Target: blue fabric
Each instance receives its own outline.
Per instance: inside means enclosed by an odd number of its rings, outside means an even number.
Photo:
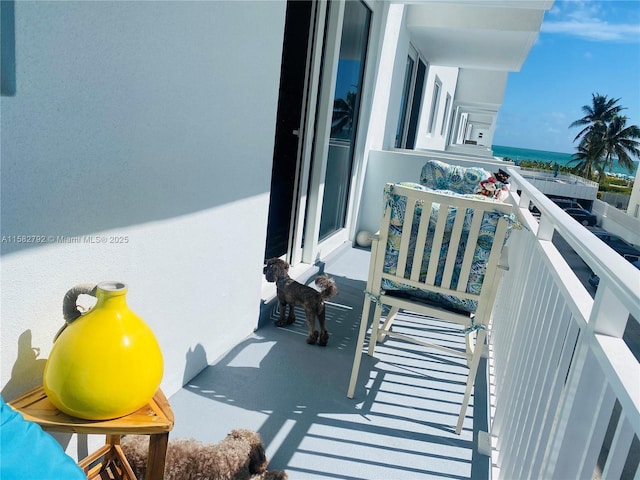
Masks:
[[[480,294],[498,222],[503,216],[502,212],[484,212],[474,254],[466,293]],[[387,204],[391,206],[391,215],[386,247],[383,271],[397,276],[397,267],[406,207],[407,197],[395,194],[392,187],[386,194]],[[419,289],[383,278],[382,287],[387,293],[400,292],[440,303],[445,307],[454,310],[474,313],[478,307],[476,301],[445,294],[439,294]],[[447,217],[434,285],[441,284],[457,209],[449,208],[445,213]],[[456,288],[459,278],[473,214],[472,209],[466,209],[460,242],[458,246],[451,284],[452,288]],[[425,279],[440,208],[439,204],[433,203],[428,226],[427,242],[424,249],[420,275],[421,282]],[[410,240],[410,252],[405,272],[401,276],[410,276],[417,233],[422,208],[418,205],[415,209]],[[437,193],[485,201],[493,203],[491,199],[477,195],[466,195],[448,191],[438,190]],[[399,185],[423,191],[435,191],[432,189],[415,183],[403,182]],[[509,221],[506,240],[514,223]]]
[[[472,194],[477,193],[480,182],[492,176],[488,171],[478,167],[464,167],[455,165],[451,165],[437,160],[430,160],[423,166],[420,177],[420,184],[431,189],[444,190],[449,190],[459,194]]]
[[[53,437],[42,430],[38,424],[31,422],[25,421],[23,417],[5,404],[4,400],[0,396],[0,411],[1,415],[0,432],[0,479],[5,480],[86,480],[85,474],[72,458],[67,455]]]

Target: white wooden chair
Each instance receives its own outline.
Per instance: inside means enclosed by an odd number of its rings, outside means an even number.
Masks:
[[[367,355],[373,356],[376,344],[387,336],[434,348],[447,353],[466,357],[469,368],[465,391],[455,432],[460,434],[473,386],[500,277],[499,263],[504,244],[513,224],[511,205],[482,199],[477,196],[443,193],[413,184],[387,184],[385,191],[384,213],[379,231],[372,244],[370,266],[361,323],[347,396],[353,399],[364,346],[371,304],[376,303]],[[400,308],[462,325],[459,333],[466,336],[466,351],[456,350],[392,331],[393,321]],[[384,323],[380,326],[384,305],[390,308]]]

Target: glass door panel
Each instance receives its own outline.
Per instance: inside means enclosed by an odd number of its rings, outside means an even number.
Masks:
[[[359,111],[371,16],[371,12],[365,4],[359,1],[347,1],[345,5],[338,67],[337,71],[334,102],[324,188],[323,201],[318,240],[322,241],[345,226],[352,171],[355,141],[356,137]]]
[[[422,105],[423,93],[427,68],[425,63],[420,59],[419,59],[415,85],[413,95],[406,146],[407,149],[414,149],[417,135],[417,129],[420,112],[420,106]]]
[[[411,86],[415,61],[411,56],[408,56],[405,71],[405,81],[402,94],[401,101],[400,111],[394,146],[397,148],[403,148],[406,127],[410,90],[411,92]]]

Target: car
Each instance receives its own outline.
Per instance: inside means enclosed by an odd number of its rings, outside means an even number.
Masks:
[[[632,262],[636,260],[640,259],[640,249],[639,247],[628,242],[619,236],[603,230],[590,230],[593,234],[618,253]]]
[[[596,290],[599,284],[599,276],[592,272],[589,278],[588,279],[589,284],[591,284]],[[631,262],[636,268],[640,270],[640,259],[639,259],[632,262]]]
[[[585,226],[593,226],[597,224],[597,216],[590,212],[584,209],[580,208],[562,208],[565,212]]]

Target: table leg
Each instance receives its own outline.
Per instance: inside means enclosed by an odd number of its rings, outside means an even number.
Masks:
[[[147,464],[146,480],[160,480],[164,478],[164,473],[166,457],[166,452],[168,444],[169,432],[164,433],[154,434],[150,434],[149,449]]]

